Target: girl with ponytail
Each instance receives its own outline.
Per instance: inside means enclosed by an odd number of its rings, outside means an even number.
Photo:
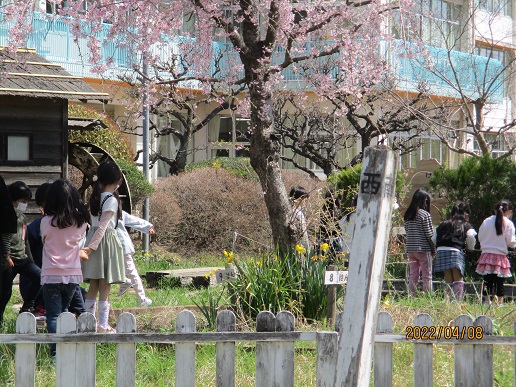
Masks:
[[[491,301],[495,301],[502,305],[504,292],[504,279],[512,276],[511,274],[509,261],[507,257],[508,247],[514,248],[516,245],[515,226],[511,220],[513,209],[513,205],[509,200],[503,199],[496,204],[495,210],[495,214],[485,219],[479,229],[478,236],[481,247],[482,253],[477,263],[476,272],[484,276],[484,287],[483,292],[485,304],[491,304]]]

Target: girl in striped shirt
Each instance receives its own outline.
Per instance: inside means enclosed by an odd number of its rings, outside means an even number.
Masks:
[[[431,197],[429,193],[423,190],[419,189],[414,193],[410,205],[404,215],[404,223],[406,235],[406,252],[409,259],[409,288],[412,295],[416,295],[416,287],[421,273],[423,284],[423,292],[430,292],[432,289],[432,256],[435,252],[435,245],[432,240],[433,232],[433,226],[430,212]]]

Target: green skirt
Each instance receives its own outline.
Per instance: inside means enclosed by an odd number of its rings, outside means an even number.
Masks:
[[[110,284],[117,283],[121,283],[125,282],[125,268],[124,257],[121,243],[118,237],[116,229],[108,228],[105,233],[97,249],[92,251],[87,261],[81,262],[84,281],[87,282],[91,279],[103,279]],[[86,242],[86,247],[93,236],[95,229],[91,229]]]

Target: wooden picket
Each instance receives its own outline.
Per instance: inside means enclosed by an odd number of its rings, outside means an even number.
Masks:
[[[95,370],[96,343],[116,342],[116,386],[136,386],[136,343],[176,343],[176,386],[194,386],[196,343],[209,342],[216,344],[216,386],[235,387],[235,342],[256,342],[256,386],[294,386],[294,344],[298,341],[312,341],[316,343],[316,374],[317,386],[333,386],[335,369],[337,365],[338,336],[342,335],[344,340],[348,332],[294,332],[294,316],[289,312],[284,311],[275,316],[270,312],[261,312],[257,318],[257,332],[237,332],[235,315],[230,311],[221,311],[217,318],[217,332],[195,332],[195,315],[186,310],[180,313],[176,321],[176,333],[136,333],[136,318],[127,312],[119,316],[117,324],[118,334],[94,334],[96,323],[94,316],[88,313],[81,315],[77,321],[71,313],[62,313],[58,319],[57,334],[36,333],[36,321],[31,313],[20,313],[16,323],[16,334],[0,334],[0,343],[16,344],[15,365],[15,386],[20,387],[34,387],[36,382],[36,343],[57,343],[56,386],[96,386]],[[397,343],[414,343],[414,386],[433,386],[433,346],[441,344],[454,345],[455,386],[492,386],[494,382],[493,357],[493,345],[516,346],[516,336],[493,336],[493,323],[489,317],[481,316],[473,320],[467,315],[458,316],[448,327],[436,327],[428,314],[417,315],[412,324],[414,339],[406,339],[406,333],[393,334],[392,316],[382,311],[378,316],[376,335],[374,341],[374,387],[393,386],[393,353]],[[436,330],[431,338],[428,333],[425,339],[417,338],[416,327],[432,327]],[[342,329],[341,314],[336,316],[336,325]],[[461,334],[460,340],[452,337]]]

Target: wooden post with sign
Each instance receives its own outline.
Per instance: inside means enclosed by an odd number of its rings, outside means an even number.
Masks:
[[[381,290],[388,245],[394,196],[398,157],[391,149],[381,146],[365,148],[359,187],[357,214],[349,264],[349,274],[343,316],[338,322],[339,340],[334,386],[370,386],[372,354]]]
[[[336,313],[336,301],[337,289],[337,285],[331,284],[333,285],[328,285],[327,300],[327,325],[333,325],[335,321]],[[337,270],[337,265],[330,265],[327,267],[328,271],[333,271]]]

